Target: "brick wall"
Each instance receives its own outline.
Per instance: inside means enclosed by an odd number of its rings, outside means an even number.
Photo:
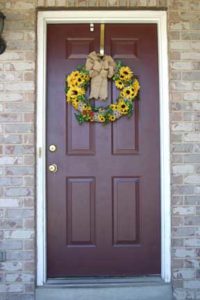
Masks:
[[[0,58],[0,248],[6,250],[7,258],[6,262],[0,263],[0,300],[34,300],[35,274],[35,206],[36,202],[34,185],[35,181],[35,136],[34,132],[35,122],[35,71],[36,53],[35,49],[36,39],[36,7],[96,7],[102,6],[107,7],[126,6],[131,8],[140,7],[151,8],[168,7],[169,64],[170,70],[171,138],[172,204],[172,271],[174,294],[176,299],[200,299],[200,111],[200,5],[200,1],[194,0],[78,0],[0,0],[0,9],[7,17],[5,27],[4,36],[7,43],[7,50]]]
[[[171,150],[172,172],[172,270],[174,293],[177,299],[200,299],[200,208],[200,122],[200,74],[199,70],[200,64],[200,1],[181,1],[175,0],[169,2],[168,6],[169,36],[170,80],[171,123]]]

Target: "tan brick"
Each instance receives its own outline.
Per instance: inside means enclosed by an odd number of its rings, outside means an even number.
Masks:
[[[13,70],[17,71],[21,71],[34,70],[35,68],[35,63],[33,62],[17,62],[13,63],[9,63],[5,64],[4,68],[6,72],[7,71],[13,71]]]
[[[45,0],[37,0],[37,6],[44,6],[45,4]]]
[[[6,231],[5,229],[4,234],[4,235],[6,239],[10,238],[15,239],[29,239],[34,237],[34,233],[33,230],[22,230]]]
[[[175,270],[173,272],[173,277],[177,279],[188,279],[195,278],[195,270],[193,269],[188,268],[186,269],[187,268],[183,269]]]
[[[57,6],[60,7],[58,6],[64,7],[66,4],[66,0],[56,0],[56,6]]]
[[[55,4],[55,0],[46,0],[46,5],[49,6],[55,6],[56,2]]]
[[[33,91],[34,89],[34,84],[31,82],[22,82],[20,83],[15,84],[11,83],[13,84],[5,84],[5,90],[8,91]]]
[[[170,44],[170,49],[175,50],[187,50],[191,49],[191,46],[189,42],[187,41],[172,41]]]
[[[200,53],[196,52],[182,52],[181,55],[181,59],[184,60],[193,60],[191,61],[195,60],[199,60],[200,58]]]
[[[192,62],[184,61],[175,61],[177,62],[173,62],[171,65],[171,68],[177,70],[191,70],[192,68]]]
[[[15,157],[3,156],[5,157],[0,157],[0,165],[18,165],[22,164],[23,160],[22,157]]]
[[[0,207],[19,207],[20,205],[20,201],[18,199],[10,198],[11,199],[5,198],[7,199],[0,199]]]

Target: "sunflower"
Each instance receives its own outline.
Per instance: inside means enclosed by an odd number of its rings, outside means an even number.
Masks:
[[[73,71],[70,75],[70,76],[75,77],[79,76],[80,74],[80,72],[76,70],[77,71]]]
[[[121,114],[127,114],[129,109],[128,105],[126,104],[124,100],[120,100],[118,104],[118,109]]]
[[[72,82],[75,83],[76,86],[81,87],[84,83],[85,81],[82,76],[78,75],[74,81]]]
[[[121,90],[122,89],[124,88],[124,84],[123,84],[122,80],[118,79],[120,80],[116,80],[115,83],[116,87]]]
[[[113,122],[117,119],[116,118],[114,115],[110,115],[109,118],[110,121]]]
[[[134,86],[129,86],[125,88],[121,91],[120,95],[122,98],[129,99],[133,99],[135,96],[135,91],[133,87]]]
[[[68,84],[68,86],[69,86],[73,85],[74,87],[74,83],[75,83],[78,76],[80,76],[80,72],[78,71],[74,71],[69,75],[68,75],[66,80]]]
[[[101,122],[105,122],[105,117],[103,115],[99,114],[98,116],[98,120]]]
[[[135,81],[134,81],[132,86],[134,91],[134,98],[136,96],[140,88],[140,85],[138,80],[136,78]]]
[[[83,110],[87,110],[87,106],[88,108],[87,104],[83,103],[82,104],[82,108]]]
[[[92,107],[90,106],[86,106],[86,110],[89,112],[93,111],[92,110]]]
[[[65,95],[66,95],[66,102],[70,103],[71,101],[72,103],[72,99],[68,96],[67,92]]]
[[[85,90],[82,88],[74,86],[75,87],[70,87],[70,88],[67,93],[67,98],[70,99],[74,99],[78,97],[79,96],[81,96],[85,94]]]
[[[109,108],[113,110],[117,110],[118,108],[117,104],[111,104],[110,106],[109,104]]]
[[[72,79],[74,80],[71,80],[69,85],[67,85],[71,88],[76,87],[77,86],[77,82],[76,79]]]
[[[72,106],[76,109],[78,109],[80,101],[77,99],[73,99],[72,102]]]
[[[127,81],[131,80],[132,76],[133,78],[133,73],[129,67],[127,66],[122,66],[119,71],[121,81],[122,80]]]
[[[88,82],[90,79],[89,74],[85,73],[80,73],[81,78],[86,82]]]

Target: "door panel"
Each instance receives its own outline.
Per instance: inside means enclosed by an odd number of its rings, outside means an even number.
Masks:
[[[133,117],[130,119],[124,119],[123,121],[114,123],[112,127],[112,151],[113,155],[117,155],[122,154],[124,155],[129,154],[136,154],[138,151],[138,104],[136,101],[135,105],[135,109],[133,113]]]
[[[105,53],[128,64],[138,77],[141,84],[140,100],[135,103],[135,110],[133,115],[130,119],[122,118],[115,123],[104,126],[100,124],[87,124],[79,125],[74,116],[74,111],[72,107],[66,104],[64,91],[66,74],[70,73],[79,64],[84,64],[87,56],[92,50],[99,52],[100,26],[96,23],[94,32],[90,32],[88,24],[67,24],[63,25],[48,25],[47,74],[47,146],[57,144],[57,151],[53,153],[47,150],[47,165],[55,162],[58,166],[58,172],[54,174],[47,172],[47,269],[49,278],[72,276],[108,276],[160,274],[160,198],[159,111],[158,76],[157,41],[157,29],[155,24],[105,24]],[[109,80],[109,100],[105,104],[115,102],[119,92]],[[98,100],[95,105],[100,105]]]
[[[67,213],[66,227],[67,237],[67,243],[70,247],[70,245],[95,245],[95,178],[67,178],[67,197],[66,201]],[[82,212],[80,215],[80,211]]]
[[[88,155],[95,154],[95,127],[90,124],[83,124],[86,126],[80,126],[76,120],[75,116],[74,115],[74,111],[72,106],[69,106],[67,110],[67,116],[66,120],[67,124],[66,126],[67,138],[66,144],[67,154],[70,155]]]
[[[113,217],[114,241],[114,245],[132,245],[139,242],[139,230],[138,217],[139,213],[138,209],[139,195],[139,178],[113,178]],[[123,196],[126,195],[126,197]]]

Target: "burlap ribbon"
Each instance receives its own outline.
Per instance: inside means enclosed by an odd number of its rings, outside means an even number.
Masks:
[[[107,92],[108,88],[108,78],[112,78],[114,74],[115,70],[115,63],[111,56],[106,55],[101,58],[100,55],[93,51],[88,55],[85,66],[88,71],[91,78],[91,89],[89,98],[92,98],[101,100],[105,100],[108,96]]]

